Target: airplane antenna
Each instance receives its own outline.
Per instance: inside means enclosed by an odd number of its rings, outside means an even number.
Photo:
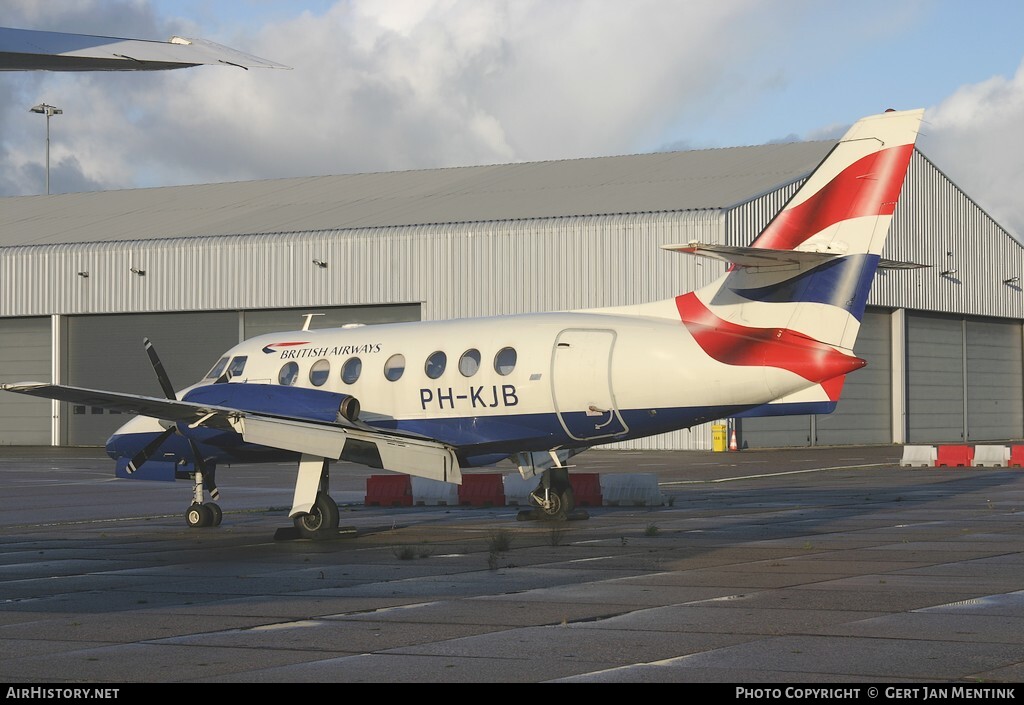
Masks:
[[[309,330],[312,319],[315,316],[321,316],[326,314],[320,313],[310,313],[308,314],[304,314],[305,321],[302,330],[305,331]]]

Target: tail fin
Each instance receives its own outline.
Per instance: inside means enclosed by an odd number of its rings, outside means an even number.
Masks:
[[[873,279],[914,148],[924,110],[891,111],[863,118],[853,125],[792,198],[748,248],[694,244],[665,246],[672,250],[727,260],[732,266],[719,280],[700,290],[678,297],[676,302],[684,322],[704,330],[741,328],[756,331],[754,338],[799,340],[802,347],[819,345],[824,356],[834,361],[813,376],[839,371],[851,354]]]

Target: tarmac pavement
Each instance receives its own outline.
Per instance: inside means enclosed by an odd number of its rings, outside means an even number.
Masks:
[[[275,540],[277,529],[288,527],[295,468],[285,465],[219,468],[223,525],[191,530],[182,516],[191,496],[191,484],[114,479],[112,464],[97,448],[2,448],[0,457],[0,684],[287,683],[719,683],[730,698],[738,684],[861,684],[883,688],[904,683],[978,687],[1021,682],[1024,667],[1024,470],[1008,468],[902,468],[899,446],[725,452],[641,452],[592,450],[573,459],[577,472],[655,473],[666,501],[660,506],[587,507],[578,521],[520,521],[520,507],[366,507],[363,501],[370,470],[342,463],[332,466],[331,488],[349,532],[327,541]]]

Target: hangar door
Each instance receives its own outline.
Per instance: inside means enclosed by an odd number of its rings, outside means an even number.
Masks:
[[[855,354],[867,361],[867,366],[847,376],[837,408],[832,414],[743,418],[739,420],[739,434],[745,447],[758,448],[822,445],[873,444],[891,443],[891,423],[891,315],[886,311],[869,311],[865,313],[855,347]]]
[[[1024,437],[1024,356],[1022,352],[1022,331],[1020,322],[989,319],[959,319],[918,313],[907,315],[908,442],[946,443],[988,440],[1009,440]]]
[[[928,442],[960,442],[965,440],[964,322],[960,319],[922,313],[908,313],[906,317],[907,377],[907,438],[909,443]]]
[[[1022,338],[1021,323],[1015,322],[970,319],[966,321],[967,431],[969,440],[1000,440],[1024,438],[1024,374],[1022,370]]]
[[[50,382],[51,378],[51,325],[49,317],[0,319],[0,383],[12,383],[28,381]],[[1,393],[0,398],[0,445],[51,445],[51,404],[49,400],[11,393]]]
[[[159,397],[163,394],[143,345],[143,337],[151,340],[175,389],[182,389],[200,380],[215,363],[223,351],[237,344],[239,337],[238,312],[224,312],[100,315],[69,317],[66,339],[67,383],[74,386],[130,392]],[[130,417],[98,408],[64,403],[62,412],[69,445],[103,445],[108,437]]]

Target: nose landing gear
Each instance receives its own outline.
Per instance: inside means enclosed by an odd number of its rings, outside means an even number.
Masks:
[[[204,484],[204,473],[197,468],[194,474],[193,502],[186,511],[185,516],[188,526],[194,528],[212,527],[220,525],[223,517],[223,513],[219,505],[214,502],[204,502],[204,488],[207,486],[211,487],[211,497],[216,498],[219,494],[212,480],[212,470],[208,471],[210,476]]]

